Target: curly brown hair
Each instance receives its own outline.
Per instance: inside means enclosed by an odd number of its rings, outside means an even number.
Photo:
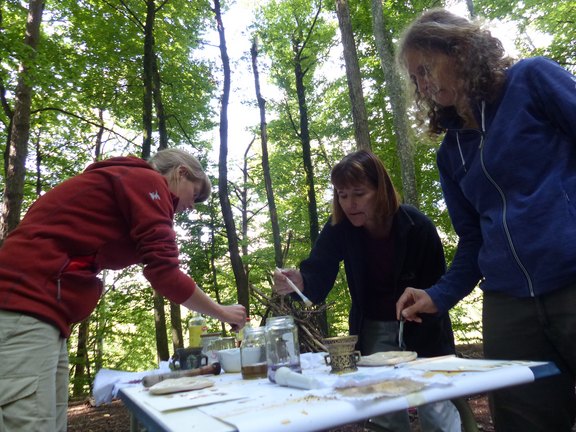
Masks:
[[[463,78],[465,95],[468,99],[469,108],[481,101],[491,102],[497,99],[506,80],[506,70],[514,61],[506,55],[501,41],[491,35],[490,31],[481,28],[480,24],[454,14],[443,9],[433,9],[423,13],[405,30],[400,42],[398,53],[398,64],[406,71],[406,54],[411,51],[419,51],[427,54],[442,53],[454,59],[458,75]],[[458,117],[466,124],[470,122],[472,114],[470,109],[466,112],[457,112],[455,107],[443,107],[421,94],[416,86],[414,93],[415,102],[422,115],[428,118],[428,131],[432,134],[439,134],[446,131],[441,122],[445,119]]]

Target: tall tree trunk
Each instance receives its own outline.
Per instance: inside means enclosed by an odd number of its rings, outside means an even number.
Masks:
[[[72,395],[75,397],[80,396],[84,393],[84,386],[88,381],[86,374],[86,369],[89,364],[87,345],[88,347],[89,330],[90,318],[87,318],[82,321],[78,327],[78,339],[75,357],[73,364],[74,368],[74,374]]]
[[[90,316],[82,321],[78,327],[77,343],[75,360],[74,365],[73,396],[79,396],[83,394],[85,384],[90,382],[89,375],[90,360],[88,353],[88,344],[90,333],[90,324],[93,318]],[[102,110],[99,110],[99,116],[101,123],[96,136],[94,157],[94,161],[99,160],[101,155],[102,139],[104,131]],[[106,280],[106,270],[102,274],[102,282],[104,287]],[[107,296],[102,296],[99,303],[105,303]],[[37,148],[37,155],[42,154]],[[101,338],[98,342],[102,343]]]
[[[153,64],[153,93],[154,105],[156,112],[156,117],[158,122],[159,150],[168,148],[168,134],[166,126],[166,118],[161,89],[161,77],[158,65],[158,59],[154,46],[152,50]],[[174,349],[179,348],[183,348],[184,345],[181,310],[180,305],[170,301],[170,317],[172,341]]]
[[[181,312],[180,305],[170,301],[171,334],[172,336],[172,342],[174,351],[178,348],[183,348],[184,346],[183,334]]]
[[[168,346],[168,342],[166,324],[166,319],[164,307],[164,297],[155,291],[153,291],[154,301],[155,332],[156,340],[157,354],[159,361],[168,361],[170,357]]]
[[[474,0],[466,0],[467,7],[471,17],[474,18],[476,15],[474,6],[473,1]]]
[[[144,43],[143,66],[143,134],[142,157],[147,160],[151,154],[152,133],[153,129],[152,121],[153,103],[153,95],[154,59],[154,24],[156,12],[155,0],[146,0],[146,18],[144,28]]]
[[[248,280],[239,251],[238,239],[237,235],[231,206],[228,194],[227,164],[228,144],[228,124],[227,111],[229,102],[231,77],[230,62],[227,49],[224,26],[223,25],[219,0],[214,0],[214,11],[219,38],[219,45],[224,74],[224,78],[223,91],[221,101],[219,134],[220,138],[219,171],[218,192],[224,220],[226,230],[230,256],[232,267],[236,282],[238,302],[249,309],[249,293]]]
[[[42,155],[41,146],[40,133],[38,133],[34,140],[34,144],[36,155],[35,175],[36,191],[36,196],[39,197],[42,192]]]
[[[304,51],[309,37],[313,31],[319,15],[322,9],[322,2],[319,1],[314,22],[308,30],[308,36],[301,39],[294,37],[292,41],[292,50],[294,54],[294,68],[296,92],[298,100],[299,116],[299,136],[302,148],[304,169],[306,180],[308,200],[308,208],[310,232],[310,241],[311,247],[313,247],[319,235],[319,227],[316,196],[315,192],[314,175],[311,153],[309,122],[305,83],[304,79],[308,70],[304,66]],[[328,327],[326,311],[317,316],[317,324],[322,334],[327,336],[328,332]]]
[[[259,76],[258,61],[258,47],[256,38],[254,38],[250,49],[255,85],[255,91],[259,109],[260,119],[260,132],[262,155],[262,166],[265,186],[268,206],[271,222],[275,260],[275,265],[280,268],[283,266],[283,257],[278,218],[270,172],[270,168],[268,152],[268,142],[265,101],[261,94]]]
[[[394,132],[396,136],[398,154],[400,159],[402,172],[402,193],[404,202],[419,207],[419,202],[415,175],[414,158],[414,150],[409,137],[410,133],[407,118],[406,98],[402,79],[395,66],[392,34],[385,26],[381,0],[372,0],[372,9],[373,31],[382,69],[384,74],[386,88],[390,99]]]
[[[158,124],[159,140],[160,138],[159,149],[164,149],[168,147],[168,135],[166,123],[166,113],[165,113],[162,95],[161,81],[161,77],[158,66],[158,57],[155,49],[153,52],[153,88],[154,102]]]
[[[363,149],[370,150],[371,148],[368,121],[363,93],[360,69],[350,16],[349,6],[347,0],[336,0],[336,7],[342,41],[348,87],[352,110],[352,114],[356,141],[358,149]]]
[[[151,156],[153,121],[153,110],[155,105],[159,121],[164,119],[164,114],[160,89],[160,79],[155,48],[154,26],[157,10],[155,0],[146,0],[146,17],[144,25],[143,86],[143,133],[142,158],[147,159]],[[163,361],[169,360],[169,353],[164,298],[158,293],[154,291],[155,328],[157,351],[158,358]],[[182,343],[182,334],[180,308],[170,304],[171,328],[173,343]],[[160,144],[162,149],[167,141],[165,128],[160,130],[161,134]],[[180,324],[175,326],[174,323],[180,319]]]
[[[314,173],[311,155],[309,124],[306,96],[304,81],[305,70],[303,70],[301,60],[301,49],[294,43],[293,48],[295,55],[295,62],[294,69],[299,111],[299,123],[300,131],[299,136],[302,148],[304,169],[307,187],[309,223],[310,229],[310,240],[311,246],[313,246],[319,234],[319,227],[314,179]]]
[[[209,253],[211,275],[213,283],[213,287],[216,302],[220,304],[221,300],[220,291],[218,281],[218,274],[216,264],[216,223],[218,223],[216,214],[217,210],[215,203],[212,199],[208,206],[210,214],[210,220],[211,222],[209,227],[210,231],[210,255]],[[222,331],[225,331],[224,325],[222,325]],[[249,313],[249,307],[246,308],[247,313]]]
[[[241,249],[243,257],[247,257],[249,252],[248,245],[249,244],[248,237],[249,225],[250,217],[248,212],[249,210],[248,184],[249,176],[249,158],[250,150],[256,138],[253,138],[244,152],[242,173],[243,175],[243,181],[242,186],[239,192],[240,198],[241,224]],[[245,272],[248,274],[248,269],[245,265]]]
[[[15,93],[15,103],[13,115],[11,122],[11,138],[7,149],[8,157],[8,162],[6,166],[4,196],[0,225],[0,245],[8,233],[18,225],[21,213],[26,169],[25,165],[28,152],[28,143],[30,131],[30,115],[33,89],[30,77],[30,71],[36,58],[36,50],[39,40],[44,0],[30,0],[29,5],[24,44],[30,48],[29,54],[23,58],[20,67],[18,81]]]

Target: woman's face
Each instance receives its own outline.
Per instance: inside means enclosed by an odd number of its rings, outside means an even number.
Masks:
[[[180,167],[174,181],[169,180],[170,190],[173,194],[179,198],[179,200],[175,212],[178,213],[189,210],[193,210],[195,207],[196,200],[201,192],[202,186],[198,181],[189,180],[186,169],[182,167]]]
[[[462,95],[462,80],[457,75],[456,66],[456,61],[451,57],[445,54],[438,52],[425,52],[417,50],[408,50],[405,56],[406,65],[410,77],[416,85],[419,92],[425,97],[444,107],[455,106]]]
[[[341,188],[336,188],[336,192],[339,203],[345,215],[352,224],[357,227],[365,227],[370,229],[377,224],[376,205],[376,189],[370,185],[364,184],[360,184],[352,186],[348,186]]]

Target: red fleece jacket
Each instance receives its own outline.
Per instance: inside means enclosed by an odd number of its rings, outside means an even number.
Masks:
[[[17,228],[11,232],[0,249],[0,309],[19,311],[36,317],[57,326],[66,338],[70,333],[70,324],[81,321],[93,311],[102,293],[102,284],[97,275],[102,269],[120,269],[136,263],[144,264],[144,274],[154,289],[174,302],[182,303],[193,294],[196,283],[179,269],[179,253],[173,228],[173,217],[177,199],[170,191],[166,180],[145,161],[134,157],[110,159],[90,165],[83,173],[62,183],[38,199],[31,207]]]

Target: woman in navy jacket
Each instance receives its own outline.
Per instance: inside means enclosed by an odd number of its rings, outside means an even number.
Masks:
[[[504,53],[501,42],[477,24],[443,10],[433,10],[423,14],[408,28],[401,42],[399,57],[414,84],[417,105],[426,113],[430,134],[445,134],[437,156],[443,193],[459,242],[451,267],[438,283],[426,291],[407,289],[396,308],[408,320],[418,320],[418,313],[444,313],[469,293],[479,282],[484,294],[483,314],[484,352],[487,358],[554,361],[562,374],[532,384],[494,392],[491,399],[494,422],[497,431],[570,431],[576,415],[575,383],[576,365],[576,78],[552,61],[541,57],[523,60],[514,64]]]
[[[390,178],[381,161],[372,152],[358,151],[348,155],[333,168],[331,178],[334,189],[333,210],[331,218],[322,230],[308,258],[301,263],[300,270],[286,269],[275,273],[275,291],[285,295],[292,291],[285,279],[290,278],[315,304],[324,301],[332,288],[343,260],[352,303],[349,318],[350,333],[360,336],[358,344],[363,356],[382,351],[398,350],[398,323],[396,319],[395,304],[406,287],[411,286],[425,289],[435,283],[445,271],[445,260],[442,245],[435,227],[431,221],[414,207],[399,204],[398,197]],[[416,351],[422,357],[453,354],[455,350],[449,314],[445,314],[423,317],[423,324],[407,323],[404,332],[404,341],[408,350]],[[459,415],[450,401],[421,407],[419,413],[423,430],[460,431]],[[410,430],[406,413],[401,413],[395,419],[385,416],[372,421],[395,431]]]

